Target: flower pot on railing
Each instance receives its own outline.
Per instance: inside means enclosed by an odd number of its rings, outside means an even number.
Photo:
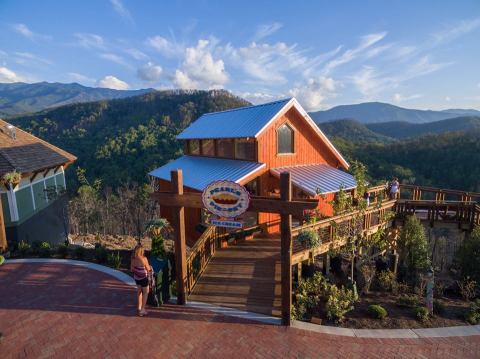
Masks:
[[[311,229],[308,229],[300,231],[296,238],[299,243],[306,249],[312,249],[317,247],[321,245],[321,240],[318,235],[317,231]]]

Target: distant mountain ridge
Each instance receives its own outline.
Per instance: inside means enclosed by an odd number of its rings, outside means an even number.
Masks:
[[[320,128],[328,137],[335,138],[340,138],[344,140],[355,142],[388,142],[394,140],[392,138],[380,133],[378,133],[370,129],[365,125],[355,120],[349,119],[342,119],[318,124]]]
[[[81,103],[93,101],[124,98],[143,94],[154,91],[154,89],[128,90],[117,90],[105,88],[94,88],[81,85],[77,83],[72,83],[68,84],[58,83],[39,82],[30,84],[26,83],[0,83],[0,117],[11,117],[23,114],[35,112],[50,108],[73,103]]]
[[[452,109],[441,111],[408,109],[386,103],[377,102],[359,103],[358,104],[337,106],[325,111],[312,112],[310,115],[316,123],[321,123],[341,119],[353,119],[365,124],[397,121],[398,122],[423,123],[445,120],[453,117],[466,116],[480,116],[480,111],[474,110],[456,109]]]

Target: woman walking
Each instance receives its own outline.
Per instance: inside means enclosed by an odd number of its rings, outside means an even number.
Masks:
[[[144,316],[148,314],[145,308],[148,296],[149,289],[148,276],[148,272],[151,271],[151,267],[149,264],[147,259],[144,255],[144,249],[142,245],[138,244],[135,248],[132,255],[130,269],[133,273],[134,279],[137,285],[137,307],[139,316]]]

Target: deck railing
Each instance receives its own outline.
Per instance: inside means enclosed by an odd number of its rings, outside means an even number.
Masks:
[[[209,226],[202,234],[193,247],[189,251],[187,259],[187,276],[185,286],[187,294],[190,294],[199,277],[203,272],[216,251],[217,247],[217,227]]]
[[[405,184],[400,184],[400,198],[403,199],[413,200],[417,201],[428,200],[439,202],[447,201],[468,202],[475,202],[480,203],[480,193],[476,192],[471,192],[456,190],[443,189],[431,187],[413,185]]]
[[[348,231],[351,226],[355,225],[360,226],[360,230],[365,234],[370,234],[376,232],[379,227],[388,223],[390,216],[386,216],[386,212],[393,212],[395,209],[396,200],[390,200],[375,206],[371,206],[361,214],[362,218],[358,220],[359,211],[340,215],[318,221],[318,222],[293,228],[291,233],[294,237],[292,247],[292,264],[298,263],[320,254],[325,253],[330,249],[339,247],[345,244],[345,240],[337,239],[336,233]],[[315,248],[306,248],[296,240],[297,235],[304,230],[316,230],[323,244]]]

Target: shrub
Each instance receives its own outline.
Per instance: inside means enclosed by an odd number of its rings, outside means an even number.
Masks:
[[[75,248],[74,253],[75,258],[79,259],[83,259],[85,255],[85,248],[83,246],[79,246]]]
[[[442,302],[438,300],[434,300],[433,303],[433,310],[434,314],[441,314],[445,312],[446,308],[446,307]]]
[[[23,241],[21,241],[18,245],[18,250],[19,256],[23,257],[27,255],[30,251],[31,247],[27,242]]]
[[[384,271],[382,271],[377,274],[377,280],[379,285],[381,289],[386,291],[390,291],[394,288],[396,284],[396,280],[395,275],[394,273],[388,270]]]
[[[38,254],[42,257],[47,258],[51,256],[51,247],[49,243],[47,242],[41,242],[40,246],[38,250]]]
[[[163,236],[161,234],[152,236],[151,253],[154,257],[158,257],[162,258],[166,255],[164,244],[164,240]]]
[[[476,226],[468,238],[465,239],[460,247],[457,252],[457,259],[462,275],[466,277],[468,276],[480,283],[480,226]]]
[[[362,292],[364,293],[368,293],[370,289],[371,285],[376,273],[376,267],[373,265],[371,265],[366,264],[361,266],[360,271],[362,275],[362,283],[363,281]]]
[[[319,237],[317,232],[314,230],[309,229],[305,230],[301,230],[297,237],[298,242],[299,242],[304,245],[308,248],[314,248],[318,247],[321,243],[321,241]]]
[[[476,293],[476,288],[477,282],[469,277],[470,276],[466,276],[462,281],[457,281],[460,293],[463,299],[467,301],[470,301],[470,299],[474,298]]]
[[[110,266],[116,269],[117,269],[120,267],[121,263],[121,258],[119,253],[118,251],[115,253],[111,253],[113,254],[108,255],[108,262]]]
[[[32,241],[31,247],[31,251],[33,255],[39,255],[41,244],[42,246],[42,241],[36,240],[34,241]]]
[[[429,317],[429,309],[423,306],[419,306],[421,307],[415,307],[413,311],[416,318],[422,322],[424,322],[428,321]]]
[[[446,286],[445,282],[441,281],[435,281],[434,286],[434,295],[437,297],[443,297],[445,292]]]
[[[376,319],[384,319],[388,314],[388,313],[385,308],[384,308],[380,305],[373,304],[375,305],[371,305],[368,307],[368,311],[371,316]]]
[[[342,286],[340,289],[335,285],[331,285],[328,291],[328,299],[326,305],[326,311],[328,319],[333,320],[336,322],[340,322],[344,320],[346,314],[350,311],[354,309],[353,304],[355,300],[354,296],[353,291],[349,290]]]
[[[412,295],[404,294],[398,298],[396,304],[401,307],[412,307],[412,308],[417,306],[419,302],[418,298],[416,295]]]
[[[406,265],[411,274],[419,270],[426,269],[430,266],[429,253],[429,248],[427,238],[425,234],[425,230],[421,222],[415,215],[406,217],[404,228],[403,226],[398,242],[399,250],[400,248],[401,259]]]
[[[474,325],[479,323],[480,321],[480,299],[476,299],[472,304],[471,302],[470,308],[465,314],[465,320],[471,324]]]
[[[57,250],[57,254],[62,258],[66,258],[68,255],[68,245],[64,243],[62,243],[58,245]]]
[[[99,263],[103,263],[107,262],[108,256],[107,249],[103,246],[101,244],[97,243],[95,246],[95,258]]]

